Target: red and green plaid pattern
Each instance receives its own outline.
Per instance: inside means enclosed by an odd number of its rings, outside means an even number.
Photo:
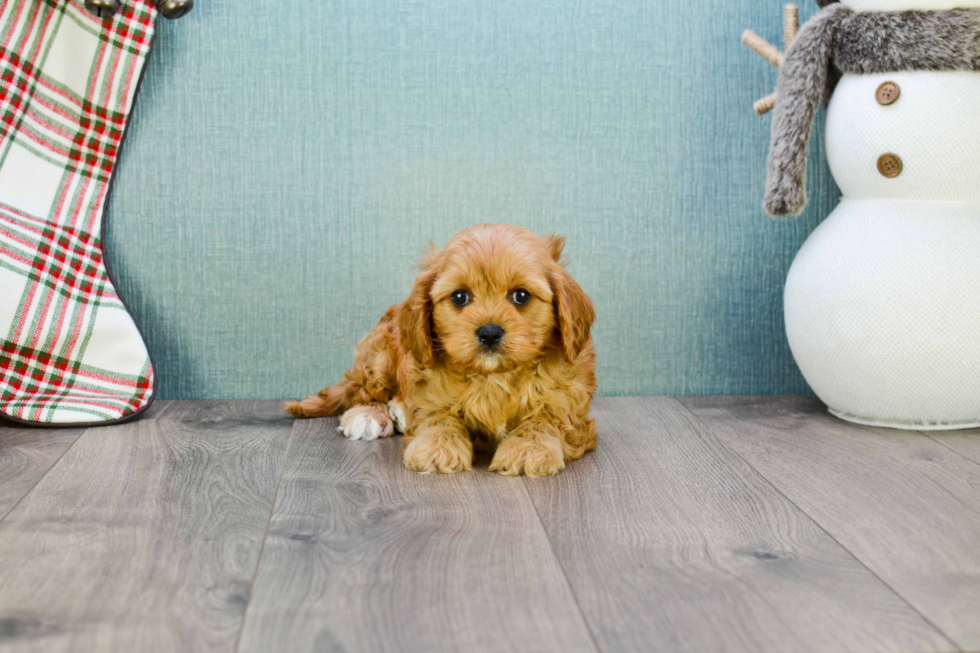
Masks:
[[[107,21],[90,15],[79,0],[13,0],[0,2],[0,414],[27,422],[66,424],[114,421],[130,416],[150,404],[154,383],[152,366],[142,337],[108,277],[101,249],[101,224],[109,185],[141,73],[151,45],[157,9],[150,0],[123,0],[123,8]]]

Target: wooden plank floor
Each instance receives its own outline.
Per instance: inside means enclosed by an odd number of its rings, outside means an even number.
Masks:
[[[40,430],[0,423],[0,651],[681,651],[980,651],[980,431],[928,435],[850,425],[830,417],[812,397],[603,398],[594,404],[601,446],[553,479],[504,478],[487,472],[488,457],[479,458],[474,472],[451,476],[420,476],[401,467],[398,441],[350,442],[336,434],[336,418],[292,422],[274,402],[161,402],[136,423],[82,430]]]

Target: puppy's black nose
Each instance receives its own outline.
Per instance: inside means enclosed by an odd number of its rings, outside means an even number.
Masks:
[[[491,348],[498,344],[503,337],[504,331],[501,327],[495,324],[488,324],[480,327],[476,332],[478,340],[487,348]]]

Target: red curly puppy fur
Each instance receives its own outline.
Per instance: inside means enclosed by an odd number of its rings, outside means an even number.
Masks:
[[[595,361],[590,330],[596,315],[590,299],[566,271],[561,260],[564,239],[555,235],[542,239],[524,228],[488,223],[459,231],[442,251],[429,251],[408,300],[391,307],[359,344],[354,363],[341,382],[299,402],[288,402],[285,410],[300,418],[342,414],[341,429],[351,439],[371,439],[392,435],[396,428],[404,433],[404,465],[420,472],[450,473],[472,469],[474,447],[495,451],[489,470],[506,475],[548,476],[556,474],[597,445],[596,428],[588,413],[596,386]]]

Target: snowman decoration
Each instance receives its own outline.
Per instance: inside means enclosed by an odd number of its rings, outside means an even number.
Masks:
[[[742,41],[782,69],[776,93],[756,103],[757,113],[775,109],[764,208],[773,216],[798,215],[807,205],[805,178],[809,140],[818,105],[828,99],[825,134],[828,165],[844,196],[839,206],[807,239],[790,268],[785,290],[785,318],[789,343],[804,377],[834,415],[853,422],[910,429],[948,429],[980,426],[980,0],[816,0],[822,9],[796,33],[795,7],[786,7],[786,55],[748,31]]]

